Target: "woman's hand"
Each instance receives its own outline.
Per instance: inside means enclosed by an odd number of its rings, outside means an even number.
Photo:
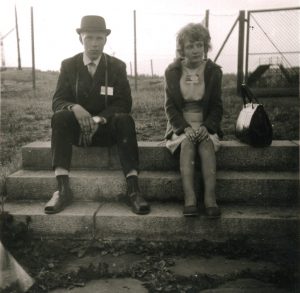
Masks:
[[[186,136],[191,142],[195,144],[197,141],[197,136],[195,130],[194,131],[192,127],[188,127],[184,129],[184,132]]]
[[[207,140],[209,140],[209,134],[207,128],[204,126],[200,126],[200,127],[196,132],[196,139],[198,143],[199,141],[199,143],[206,139]]]

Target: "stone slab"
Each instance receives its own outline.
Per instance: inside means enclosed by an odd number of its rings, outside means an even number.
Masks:
[[[231,170],[299,170],[299,146],[291,141],[274,141],[270,147],[262,148],[255,148],[236,141],[222,141],[222,147],[217,154],[217,165],[218,169]],[[110,169],[112,170],[121,169],[116,147],[109,148],[97,147],[82,148],[73,146],[73,150],[72,169]],[[178,170],[178,161],[169,152],[165,147],[164,141],[160,142],[139,142],[140,170]],[[51,169],[51,155],[50,142],[35,142],[27,145],[22,148],[22,154],[23,168],[30,169]]]
[[[217,171],[217,187],[216,189],[217,197],[220,203],[241,203],[267,205],[288,205],[297,203],[299,199],[299,174],[294,172],[257,172]],[[76,200],[115,201],[119,199],[122,194],[126,194],[126,184],[124,174],[120,171],[73,170],[70,174],[70,183]],[[35,199],[42,200],[50,198],[51,194],[56,190],[56,181],[53,171],[43,171],[21,170],[9,176],[6,181],[7,194],[9,199]],[[139,176],[140,180],[140,187],[142,192],[147,199],[154,200],[183,200],[183,194],[181,178],[179,172],[142,171]],[[200,192],[201,188],[200,180],[201,176],[197,173],[198,179],[196,186],[196,190]]]
[[[30,217],[30,227],[36,235],[54,236],[69,237],[81,239],[82,238],[84,239],[92,237],[94,232],[94,216],[97,212],[98,204],[90,202],[80,203],[82,202],[75,202],[60,213],[51,215],[46,215],[44,212],[44,206],[47,202],[27,201],[15,202],[5,203],[5,211],[9,212],[13,216],[15,221],[19,221],[26,222],[27,217]]]
[[[248,279],[239,279],[232,281],[227,282],[217,288],[211,289],[202,290],[201,292],[206,293],[295,293],[295,291],[282,288],[275,287],[275,285],[274,284],[261,281],[254,279],[250,279],[246,278]]]
[[[48,292],[53,293],[64,293],[68,292],[77,293],[94,293],[98,292],[105,293],[143,293],[147,293],[148,291],[142,284],[142,282],[138,280],[130,278],[107,278],[105,279],[94,280],[89,282],[83,287],[73,288],[71,291],[66,289],[57,289]]]
[[[203,257],[195,255],[192,255],[185,258],[176,258],[174,267],[169,267],[171,271],[180,276],[187,277],[199,274],[215,275],[221,278],[225,278],[231,275],[240,273],[243,271],[247,270],[255,273],[265,271],[275,273],[279,271],[279,267],[272,263],[263,261],[252,261],[244,258],[236,259],[229,259],[222,256],[216,256],[208,258]]]

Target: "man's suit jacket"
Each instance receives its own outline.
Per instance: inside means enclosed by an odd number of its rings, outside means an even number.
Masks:
[[[132,102],[131,92],[127,76],[125,63],[118,59],[103,53],[96,71],[94,77],[92,78],[83,62],[83,53],[81,53],[63,61],[61,65],[61,69],[57,84],[56,90],[53,97],[52,108],[54,112],[64,109],[73,104],[79,104],[85,108],[91,115],[98,115],[109,119],[114,113],[127,113],[131,112]],[[107,69],[108,94],[107,99],[107,107],[105,104],[105,71]]]

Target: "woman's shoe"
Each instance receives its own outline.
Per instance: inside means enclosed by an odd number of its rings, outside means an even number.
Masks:
[[[205,212],[208,218],[211,219],[219,218],[221,216],[221,212],[219,207],[207,207],[206,209],[205,207]]]
[[[199,215],[199,212],[198,207],[193,205],[194,206],[184,206],[183,213],[184,216],[187,217],[194,217]]]

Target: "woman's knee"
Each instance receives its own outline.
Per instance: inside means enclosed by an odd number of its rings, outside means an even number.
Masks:
[[[195,152],[195,146],[193,142],[192,142],[187,138],[186,138],[182,141],[181,146],[181,153],[185,153],[189,152],[187,153]]]

